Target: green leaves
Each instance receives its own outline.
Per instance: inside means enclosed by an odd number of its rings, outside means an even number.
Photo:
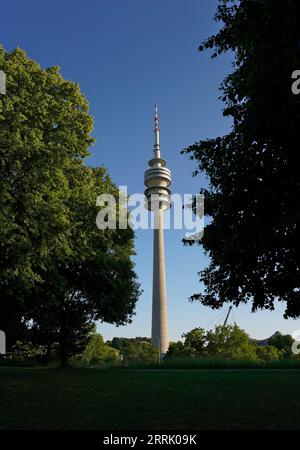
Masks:
[[[82,356],[82,360],[89,365],[97,364],[102,363],[113,363],[117,364],[119,360],[119,351],[109,346],[104,343],[102,335],[98,334],[91,335],[91,337],[84,351]]]
[[[235,55],[234,71],[226,77],[222,85],[222,99],[225,105],[224,114],[233,118],[233,130],[226,136],[201,141],[187,148],[184,152],[193,158],[197,163],[195,174],[203,170],[210,178],[210,187],[206,194],[206,215],[212,219],[205,229],[204,236],[200,242],[211,259],[211,264],[200,275],[200,280],[204,283],[205,291],[192,297],[206,305],[218,308],[228,301],[236,305],[251,299],[253,310],[260,308],[273,309],[275,298],[286,302],[286,317],[298,317],[300,313],[299,291],[300,251],[299,243],[300,177],[296,160],[300,143],[300,101],[291,91],[291,74],[300,64],[300,37],[299,30],[300,8],[298,0],[228,1],[221,0],[215,19],[224,23],[218,34],[205,41],[201,49],[213,49],[213,56],[231,50]]]
[[[87,99],[80,92],[79,85],[63,78],[58,67],[43,69],[20,48],[8,53],[0,49],[0,68],[7,74],[7,95],[0,96],[0,280],[0,326],[10,334],[11,324],[18,316],[20,324],[24,316],[45,340],[45,334],[50,341],[64,335],[64,352],[72,350],[76,332],[92,320],[98,319],[120,324],[130,320],[139,294],[139,287],[130,257],[133,253],[133,230],[98,230],[96,223],[97,212],[96,199],[101,193],[111,193],[117,197],[117,189],[104,168],[93,169],[85,165],[85,159],[89,154],[89,148],[93,141],[91,134],[94,119],[89,115]],[[52,318],[47,324],[47,316]]]

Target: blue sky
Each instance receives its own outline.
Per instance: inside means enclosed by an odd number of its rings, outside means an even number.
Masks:
[[[231,55],[211,60],[209,53],[198,53],[197,48],[201,41],[216,31],[218,26],[213,20],[217,0],[91,0],[53,0],[49,2],[34,0],[13,0],[1,4],[1,29],[0,42],[8,51],[18,45],[43,66],[59,65],[63,76],[79,83],[90,104],[90,109],[95,121],[94,135],[96,140],[89,163],[94,166],[105,164],[117,185],[127,185],[129,193],[143,192],[143,175],[152,152],[153,142],[153,106],[157,101],[159,108],[162,152],[173,175],[172,191],[180,193],[197,193],[207,182],[203,176],[190,177],[194,166],[179,150],[198,140],[225,134],[230,128],[230,121],[222,116],[222,105],[218,98],[220,94],[218,88],[223,78],[231,69]],[[188,302],[188,297],[201,289],[196,273],[208,263],[200,247],[184,247],[181,242],[183,231],[166,230],[165,240],[170,338],[174,340],[180,338],[181,334],[197,326],[205,326],[222,312]],[[99,324],[98,329],[106,339],[116,336],[149,336],[151,325],[152,235],[151,230],[139,230],[136,234],[136,268],[143,291],[131,325],[119,328],[106,324]],[[290,333],[300,327],[299,321],[282,319],[283,308],[280,304],[276,312],[259,312],[252,315],[250,305],[235,309],[235,321],[253,337],[264,338],[279,330]]]

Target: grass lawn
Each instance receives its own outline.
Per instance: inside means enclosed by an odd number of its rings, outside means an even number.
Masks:
[[[70,369],[65,371],[57,369],[19,368],[0,368],[0,429],[171,429],[300,429],[300,370],[137,370],[124,370]]]

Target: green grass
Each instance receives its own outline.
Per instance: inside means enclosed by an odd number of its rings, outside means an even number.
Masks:
[[[296,370],[133,370],[123,370],[71,369],[67,370],[28,368],[0,368],[0,429],[175,429],[299,429],[300,393],[300,371]]]
[[[286,359],[265,361],[259,360],[233,360],[225,359],[203,358],[169,358],[171,359],[166,359],[160,363],[147,363],[139,362],[130,364],[130,368],[141,369],[158,369],[162,370],[167,369],[241,369],[300,369],[300,359]]]

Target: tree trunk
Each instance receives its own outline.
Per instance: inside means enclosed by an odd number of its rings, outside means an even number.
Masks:
[[[60,316],[60,328],[59,343],[60,363],[60,367],[63,368],[67,368],[68,366],[68,349],[67,328],[67,318],[65,301],[68,294],[68,292],[65,297],[63,299],[61,303]]]
[[[49,342],[47,345],[46,351],[43,355],[41,359],[41,363],[45,365],[49,363],[51,356],[51,354],[53,346],[52,342]]]

